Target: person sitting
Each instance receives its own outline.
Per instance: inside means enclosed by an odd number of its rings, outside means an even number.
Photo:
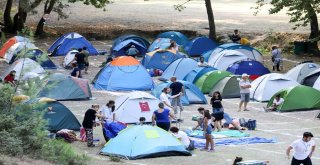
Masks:
[[[186,149],[189,148],[190,148],[191,141],[188,136],[185,132],[179,130],[179,128],[173,126],[173,127],[170,128],[170,131],[174,137],[175,137],[183,143]]]
[[[140,117],[139,120],[140,121],[136,124],[139,125],[144,125],[146,120],[146,118],[144,117]]]
[[[200,67],[208,67],[209,66],[207,62],[205,62],[204,57],[200,57],[200,61],[196,64]]]
[[[284,99],[280,97],[282,96],[279,94],[277,95],[276,95],[273,101],[272,105],[266,108],[265,106],[264,109],[266,112],[274,111],[278,110],[278,108],[284,101]]]
[[[169,45],[168,50],[171,50],[176,52],[180,49],[179,48],[174,40],[171,40],[170,43],[170,47]]]
[[[82,78],[81,73],[81,71],[78,67],[77,63],[72,63],[72,69],[73,67],[71,74],[72,77],[81,78]]]
[[[139,55],[140,53],[138,49],[136,49],[135,45],[131,45],[131,46],[127,51],[127,55],[130,56],[134,57]]]
[[[240,43],[241,38],[238,30],[236,28],[234,31],[234,35],[233,33],[230,38],[232,41],[232,42],[236,43]]]
[[[14,87],[16,86],[15,80],[15,76],[16,72],[17,71],[13,70],[4,78],[4,83],[7,83]]]

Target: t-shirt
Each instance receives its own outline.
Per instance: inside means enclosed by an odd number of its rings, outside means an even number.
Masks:
[[[160,94],[160,100],[161,102],[165,102],[171,106],[171,103],[167,94],[163,92]],[[164,103],[165,108],[170,109],[170,107],[169,107],[165,104]]]
[[[305,142],[301,139],[294,141],[290,146],[292,147],[294,152],[293,153],[294,158],[298,160],[302,160],[306,159],[311,152],[312,145],[313,146],[315,146],[315,142],[312,140],[308,141],[310,142]]]
[[[181,140],[181,142],[186,146],[184,147],[188,147],[190,144],[190,140],[188,136],[185,132],[181,131],[178,131],[178,133],[173,133],[172,135],[176,137],[177,139]]]
[[[79,78],[83,77],[81,75],[81,70],[78,68],[73,68],[72,73],[71,71],[71,76],[76,77],[77,72],[79,71],[79,75],[78,78]]]
[[[164,111],[160,113],[159,114],[158,110],[154,111],[154,113],[156,117],[156,121],[157,123],[166,122],[170,122],[169,115],[170,110],[166,109],[164,109]]]
[[[208,66],[208,63],[204,61],[202,64],[202,62],[198,62],[197,65],[200,67],[204,67]]]
[[[214,97],[212,97],[210,101],[212,105],[213,108],[222,108],[222,104],[221,103],[222,99],[217,99]]]
[[[238,42],[242,39],[241,38],[239,34],[238,35],[234,34],[231,36],[231,40],[234,42]]]
[[[15,76],[13,76],[10,74],[8,74],[4,79],[5,84],[6,83],[15,81],[14,80]]]
[[[89,52],[87,50],[83,50],[82,52],[84,55],[85,56],[84,60],[87,64],[89,61]]]
[[[106,117],[105,120],[109,122],[112,122],[113,120],[113,116],[114,112],[112,112],[112,109],[106,106],[103,106],[99,111],[100,114]]]
[[[281,105],[284,101],[283,97],[282,99],[281,97],[278,102],[275,98],[273,102],[273,103],[278,106],[279,105]]]
[[[85,62],[85,54],[81,52],[80,52],[75,55],[77,63],[80,64],[84,64]]]
[[[274,51],[273,49],[271,53],[274,58],[281,59],[282,58],[281,51],[278,49],[274,49]]]
[[[250,89],[248,88],[242,88],[241,86],[251,85],[249,80],[246,80],[246,81],[242,79],[241,79],[239,83],[240,91],[240,93],[245,93],[243,94],[248,93],[250,93]]]
[[[172,93],[171,91],[171,95],[176,95],[180,93],[181,91],[182,93],[182,89],[183,85],[181,82],[173,82],[170,86]]]
[[[83,127],[86,128],[93,128],[93,124],[96,118],[96,116],[95,116],[97,112],[96,111],[92,109],[88,109],[85,114],[82,124]]]

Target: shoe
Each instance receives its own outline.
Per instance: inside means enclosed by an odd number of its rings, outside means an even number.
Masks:
[[[249,111],[251,110],[245,109],[243,110],[245,111]]]
[[[89,147],[95,147],[95,145],[93,144],[91,145],[87,146]]]
[[[200,151],[208,151],[208,149],[207,148],[204,148],[200,149]]]
[[[177,122],[183,122],[183,119],[177,119]]]
[[[215,149],[211,149],[206,152],[215,152]]]

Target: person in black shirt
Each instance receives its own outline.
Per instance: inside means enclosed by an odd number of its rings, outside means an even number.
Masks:
[[[221,95],[219,91],[215,91],[213,94],[212,99],[211,97],[210,103],[212,106],[213,113],[214,112],[223,111],[223,107],[221,102],[222,100],[222,99]]]
[[[95,123],[96,117],[103,117],[96,112],[99,110],[99,105],[92,105],[91,108],[86,111],[85,114],[82,124],[82,125],[85,130],[86,134],[87,146],[90,147],[94,147],[95,145],[93,143],[93,127],[97,124]]]
[[[234,35],[233,33],[230,38],[232,41],[232,42],[236,43],[240,43],[241,38],[238,30],[236,28],[234,31]]]
[[[184,92],[184,87],[182,83],[181,82],[177,82],[177,78],[175,77],[171,77],[172,84],[170,85],[171,91],[171,95],[174,96],[180,94],[180,95],[174,98],[172,98],[172,104],[174,111],[175,116],[178,112],[177,106],[178,107],[179,105],[180,111],[180,116],[182,111],[183,111],[183,107],[181,101],[181,96],[183,96]]]
[[[79,47],[78,52],[75,56],[75,60],[77,61],[77,64],[80,70],[83,70],[85,67],[85,62],[86,64],[85,60],[86,56],[82,51],[84,49],[80,48]]]
[[[72,63],[72,69],[73,67],[71,74],[72,77],[82,78],[81,74],[81,70],[78,68],[76,63]]]

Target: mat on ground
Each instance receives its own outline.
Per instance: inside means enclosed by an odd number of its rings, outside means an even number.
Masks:
[[[237,130],[222,130],[224,131],[216,132],[212,132],[212,135],[214,139],[224,138],[237,137],[249,137],[250,135],[250,134],[243,132],[241,132]],[[203,131],[199,130],[193,130],[187,129],[189,130],[185,130],[185,131],[189,137],[200,138],[204,139],[203,135]]]
[[[230,139],[223,139],[215,140],[215,144],[216,146],[233,145],[243,145],[250,144],[267,143],[275,143],[278,141],[274,138],[270,138],[252,137],[246,137],[248,138]],[[206,143],[205,139],[201,139],[192,137],[190,139],[194,141],[195,147],[196,148],[204,148]]]

